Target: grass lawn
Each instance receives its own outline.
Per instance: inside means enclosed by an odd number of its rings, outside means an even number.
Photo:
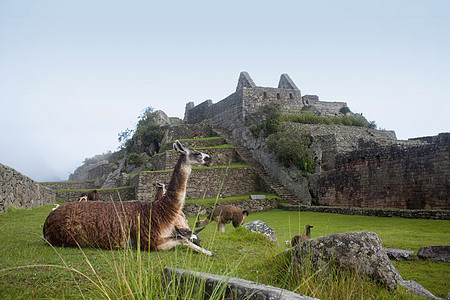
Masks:
[[[210,258],[181,247],[165,252],[143,252],[132,250],[115,250],[63,248],[52,248],[41,239],[43,223],[54,205],[49,205],[31,209],[10,209],[0,215],[0,299],[27,299],[42,298],[63,299],[98,298],[113,299],[121,298],[130,299],[172,299],[181,294],[187,299],[193,298],[192,291],[180,291],[173,288],[163,289],[161,285],[161,271],[166,266],[233,276],[290,289],[303,294],[324,299],[415,299],[402,289],[392,292],[387,291],[370,281],[366,281],[353,274],[340,274],[330,280],[305,278],[287,282],[272,258],[288,247],[284,242],[300,231],[304,232],[304,225],[313,224],[312,237],[352,231],[374,231],[380,235],[386,248],[396,248],[417,251],[420,246],[450,244],[450,221],[420,220],[355,216],[308,212],[290,212],[278,210],[251,214],[246,221],[263,220],[276,230],[278,237],[278,245],[271,244],[263,235],[251,233],[242,228],[234,229],[229,223],[225,233],[217,233],[215,223],[209,225],[200,235],[203,247],[214,252],[217,256]],[[450,264],[421,261],[393,263],[404,278],[417,281],[437,296],[444,298],[450,290]],[[197,218],[191,216],[189,220],[191,228]]]

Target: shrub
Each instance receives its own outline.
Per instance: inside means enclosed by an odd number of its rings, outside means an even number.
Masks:
[[[350,112],[350,110],[347,106],[343,106],[339,111],[341,113],[345,115],[346,114]]]
[[[127,129],[117,135],[119,135],[118,141],[121,143],[121,147],[126,149],[128,152],[137,151],[139,152],[144,149],[138,149],[141,144],[146,147],[152,144],[156,145],[155,146],[156,152],[160,151],[159,150],[159,143],[162,138],[164,134],[164,130],[160,126],[156,124],[156,113],[152,107],[147,107],[142,113],[139,117],[139,120],[136,126],[135,130]]]
[[[333,117],[324,116],[320,116],[311,111],[305,111],[297,114],[288,114],[282,115],[279,119],[284,122],[290,122],[306,124],[313,124],[332,125],[330,124],[339,125],[352,126],[372,128],[376,128],[375,122],[368,122],[364,117],[356,115],[332,116]]]
[[[291,129],[286,131],[282,131],[272,134],[268,138],[268,147],[277,157],[284,166],[288,167],[295,166],[301,170],[310,173],[314,171],[315,164],[313,158],[313,151],[309,148],[310,142],[310,135]]]
[[[281,105],[274,103],[269,103],[259,108],[259,110],[247,116],[246,115],[246,119],[245,126],[249,127],[250,130],[254,136],[259,136],[261,133],[267,136],[276,132],[281,122]]]
[[[134,153],[130,153],[127,157],[126,162],[127,165],[134,165],[135,167],[139,167],[143,164],[143,160],[141,156],[139,154],[132,152]]]

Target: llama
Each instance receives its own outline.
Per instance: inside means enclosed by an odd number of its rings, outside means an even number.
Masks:
[[[78,201],[85,201],[92,200],[96,201],[99,200],[99,194],[97,190],[95,188],[94,190],[86,191],[88,192],[83,192],[80,196]]]
[[[311,237],[311,228],[313,228],[314,227],[308,224],[304,227],[306,228],[306,233],[305,235],[299,234],[301,235],[296,235],[292,238],[291,243],[292,247],[293,247],[300,243],[310,239]]]
[[[174,141],[173,147],[180,155],[171,177],[165,195],[161,198],[152,202],[139,201],[115,202],[92,201],[88,202],[72,202],[62,206],[50,213],[44,224],[44,237],[52,246],[83,247],[91,246],[109,249],[124,248],[130,245],[138,247],[145,251],[169,250],[178,245],[183,245],[211,257],[215,254],[193,243],[198,240],[197,232],[181,229],[175,226],[184,204],[186,192],[186,185],[193,166],[209,166],[211,162],[211,156],[185,147],[178,141]]]
[[[232,222],[233,226],[236,228],[243,224],[246,218],[249,214],[248,210],[242,210],[236,206],[230,205],[224,205],[220,206],[217,206],[212,213],[210,213],[206,219],[200,220],[196,223],[195,227],[202,227],[208,225],[212,220],[218,223],[217,231],[221,232],[225,232],[225,224]]]

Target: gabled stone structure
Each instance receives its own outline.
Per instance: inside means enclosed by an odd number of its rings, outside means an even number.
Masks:
[[[241,72],[238,81],[237,87],[235,92],[217,103],[213,103],[212,100],[207,100],[196,106],[191,102],[186,104],[184,121],[189,124],[193,124],[201,122],[208,119],[212,120],[213,124],[227,129],[231,131],[236,128],[243,126],[246,116],[256,111],[261,107],[267,104],[272,103],[280,104],[283,110],[290,111],[299,111],[307,107],[311,107],[311,109],[325,115],[338,115],[343,107],[347,107],[346,102],[328,102],[320,101],[317,95],[306,95],[302,97],[300,89],[297,87],[288,74],[282,74],[277,88],[257,86],[247,72]]]

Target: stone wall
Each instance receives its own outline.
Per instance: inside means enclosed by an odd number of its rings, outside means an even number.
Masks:
[[[225,148],[203,149],[199,148],[199,151],[208,154],[212,156],[212,162],[211,166],[227,165],[238,161],[237,155],[234,148]],[[173,169],[177,162],[179,158],[179,154],[174,151],[167,151],[159,155],[152,157],[151,162],[155,168],[155,170],[164,170]],[[182,140],[182,142],[185,146],[190,148],[189,143],[184,144]]]
[[[334,170],[310,176],[310,187],[317,204],[322,205],[353,207],[382,208],[386,207],[408,209],[450,209],[450,187],[449,183],[450,177],[450,133],[443,133],[435,137],[430,143],[410,146],[398,145],[383,146],[374,143],[365,148],[337,155]]]
[[[135,186],[130,186],[126,187],[107,189],[98,189],[99,195],[99,200],[106,201],[123,201],[132,200],[136,199],[135,192]],[[55,190],[56,198],[64,201],[71,202],[78,201],[79,197],[81,193],[88,190],[71,191],[65,190]]]
[[[213,106],[214,110],[212,119],[212,123],[216,126],[222,127],[231,130],[238,128],[244,125],[243,100],[243,90],[239,90],[232,94],[226,98],[220,101]]]
[[[261,181],[252,168],[248,167],[241,167],[237,168],[233,167],[227,168],[222,167],[218,168],[211,167],[207,168],[200,168],[193,170],[189,179],[187,187],[186,197],[191,198],[209,198],[216,197],[223,180],[223,185],[220,194],[225,197],[229,196],[247,194],[256,191],[265,191],[265,187],[260,185]],[[150,201],[154,199],[155,189],[152,184],[159,182],[163,182],[168,183],[172,174],[172,169],[166,171],[142,172],[136,176],[136,196],[137,200]]]
[[[219,198],[217,206],[224,205],[233,205],[238,207],[242,209],[242,210],[247,209],[250,213],[257,212],[266,211],[277,208],[279,204],[279,199],[273,199],[251,200],[245,201],[232,203],[224,202],[220,202],[221,200]],[[213,209],[213,206],[208,205],[188,203],[184,207],[183,211],[186,215],[190,216],[205,215],[211,213]]]
[[[211,119],[212,116],[211,113],[212,100],[207,100],[194,107],[192,102],[188,103],[186,107],[185,121],[190,124],[194,124],[199,123],[207,119]],[[189,106],[190,108],[187,107]]]
[[[394,131],[381,130],[352,126],[330,125],[300,124],[298,123],[292,123],[286,126],[302,132],[308,132],[312,137],[334,136],[333,145],[325,147],[321,145],[321,148],[334,147],[336,152],[337,153],[359,149],[359,141],[374,141],[381,145],[389,145],[398,142]]]
[[[257,87],[250,89],[243,89],[243,117],[257,111],[261,107],[268,104],[273,103],[280,104],[283,110],[290,111],[297,111],[301,110],[304,106],[302,99],[300,90],[296,89],[285,89],[265,87]]]
[[[0,212],[5,211],[9,206],[13,206],[25,208],[31,208],[42,205],[50,204],[55,202],[55,193],[50,189],[33,181],[33,180],[10,168],[1,164],[0,165]]]
[[[94,180],[87,180],[85,181],[71,181],[49,182],[41,182],[40,184],[49,188],[53,190],[83,190],[99,188],[95,184]]]
[[[371,208],[345,207],[319,206],[306,206],[300,205],[296,206],[292,205],[280,205],[279,208],[289,211],[305,211],[326,213],[330,213],[350,215],[356,215],[380,217],[394,217],[412,219],[423,219],[446,220],[450,220],[450,210],[433,210],[411,209]]]
[[[200,138],[213,137],[217,135],[212,129],[211,121],[207,120],[197,124],[183,124],[172,126],[165,128],[163,137],[159,146],[164,148],[166,143],[170,143],[176,140]],[[169,148],[172,149],[171,144]]]

